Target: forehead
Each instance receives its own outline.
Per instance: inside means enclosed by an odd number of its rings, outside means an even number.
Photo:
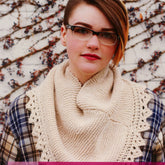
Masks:
[[[76,6],[74,10],[72,12],[69,19],[69,24],[75,25],[79,22],[81,22],[91,25],[91,27],[100,28],[112,28],[112,26],[110,22],[107,18],[97,7],[84,3],[80,3],[80,4]]]

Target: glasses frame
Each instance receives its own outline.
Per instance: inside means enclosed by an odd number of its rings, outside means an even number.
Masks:
[[[66,24],[68,25],[65,25],[66,28],[72,30],[70,31],[74,32],[74,29],[77,27],[87,29],[87,30],[93,32],[91,34],[93,35],[91,36],[96,35],[98,37],[100,33],[103,33],[101,32],[97,32],[91,29],[81,26]],[[116,44],[119,39],[119,37],[117,33],[113,32],[114,33],[109,32],[105,32],[108,33],[115,34],[116,36],[116,41],[114,43],[108,44],[104,43],[103,41],[98,38],[103,45],[105,45],[112,46]],[[81,40],[83,40],[83,39],[78,38]],[[89,39],[84,40],[87,41]]]

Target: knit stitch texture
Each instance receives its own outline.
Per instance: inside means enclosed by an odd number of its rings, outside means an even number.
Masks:
[[[84,84],[82,85],[74,75],[68,70],[68,61],[66,61],[52,69],[47,77],[40,86],[26,93],[30,100],[26,106],[31,112],[31,114],[29,122],[34,124],[33,135],[37,142],[36,148],[42,152],[40,161],[69,161],[78,162],[82,161],[93,162],[104,162],[108,161],[115,162],[133,162],[135,158],[142,156],[142,151],[140,150],[140,146],[146,146],[146,141],[141,137],[141,132],[145,131],[149,129],[149,124],[146,119],[151,115],[151,111],[148,109],[147,104],[151,98],[150,95],[145,92],[145,87],[129,81],[122,79],[118,70],[109,66],[94,76]]]

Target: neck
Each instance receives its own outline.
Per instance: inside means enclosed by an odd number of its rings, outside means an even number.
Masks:
[[[82,85],[90,79],[94,74],[85,73],[80,71],[81,72],[74,72],[74,71],[70,65],[69,64],[69,69],[72,74],[77,78]]]

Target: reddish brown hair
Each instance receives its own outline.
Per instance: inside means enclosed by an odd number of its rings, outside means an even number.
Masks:
[[[120,0],[69,0],[66,7],[64,15],[64,25],[67,25],[70,17],[74,9],[81,3],[85,3],[96,7],[104,14],[115,29],[117,34],[119,37],[118,46],[117,46],[115,54],[113,60],[114,65],[118,65],[118,64],[123,56],[124,56],[125,47],[128,39],[128,29],[129,31],[128,15],[127,10],[124,3]]]

